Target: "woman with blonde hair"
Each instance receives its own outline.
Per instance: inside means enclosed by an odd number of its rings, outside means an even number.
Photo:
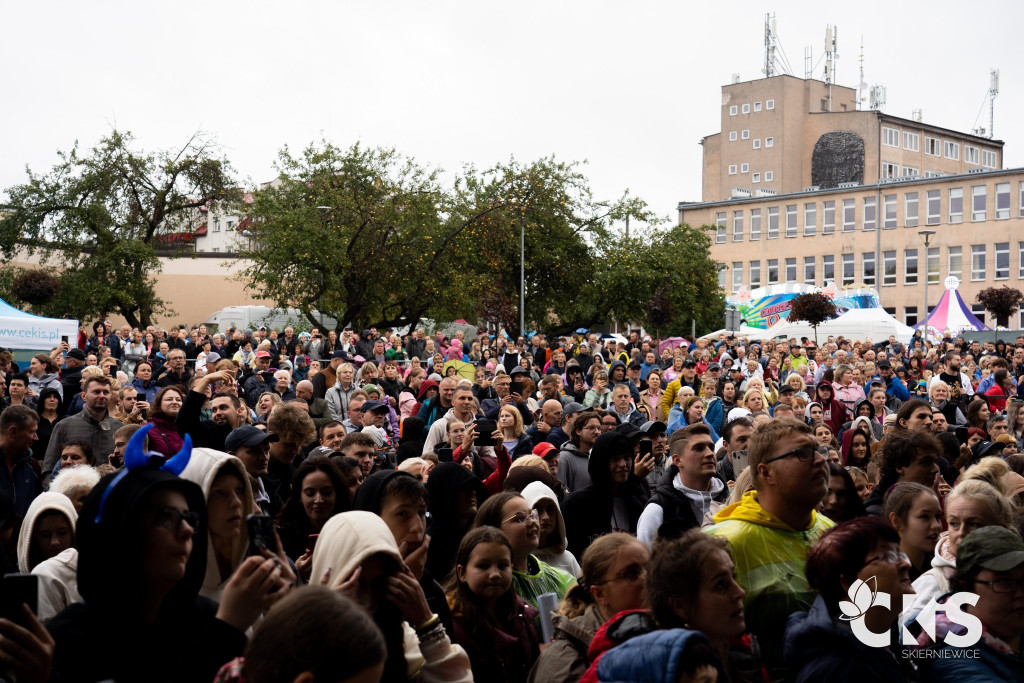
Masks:
[[[755,389],[748,389],[744,394],[740,406],[750,411],[755,414],[759,412],[767,410],[767,406],[762,391]]]
[[[516,407],[512,405],[505,405],[499,410],[498,421],[498,427],[503,435],[503,443],[511,458],[515,459],[531,453],[533,446],[532,440],[525,432],[522,416]]]
[[[270,391],[261,393],[258,399],[256,409],[257,417],[257,421],[262,422],[266,422],[273,408],[282,404],[282,398],[277,394]]]
[[[794,397],[809,401],[809,397],[806,391],[806,383],[801,375],[797,371],[792,371],[787,376],[785,380],[785,384],[793,388],[795,392]]]
[[[554,635],[550,644],[544,649],[530,674],[529,681],[559,683],[578,682],[587,670],[589,663],[586,653],[595,634],[603,624],[621,611],[644,608],[644,581],[649,554],[645,546],[632,535],[623,533],[612,533],[597,538],[587,549],[583,555],[578,581],[566,594],[557,612],[553,615]]]

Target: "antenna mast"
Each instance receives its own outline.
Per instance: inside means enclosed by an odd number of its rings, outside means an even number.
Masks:
[[[826,60],[825,65],[824,80],[828,88],[828,111],[832,112],[832,85],[835,79],[834,68],[834,60],[838,58],[837,47],[837,28],[827,24],[825,38],[825,52]]]
[[[994,101],[999,92],[999,69],[991,69],[990,74],[989,105],[989,120],[988,139],[994,139]]]
[[[860,71],[860,79],[858,87],[857,106],[858,109],[863,109],[862,105],[866,98],[866,91],[868,87],[864,75],[864,48],[863,35],[861,41],[861,47],[859,59]]]
[[[775,53],[775,19],[774,15],[766,13],[765,18],[765,57],[764,72],[766,77],[770,78],[774,76]]]

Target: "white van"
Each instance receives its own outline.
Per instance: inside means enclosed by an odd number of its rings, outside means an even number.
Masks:
[[[232,326],[244,330],[256,330],[261,326],[282,331],[290,325],[298,332],[311,329],[311,324],[298,308],[280,309],[263,306],[229,306],[213,313],[203,321],[212,331],[225,332]],[[323,315],[323,329],[334,329],[338,323],[335,318]],[[321,316],[315,311],[311,314],[319,321]]]

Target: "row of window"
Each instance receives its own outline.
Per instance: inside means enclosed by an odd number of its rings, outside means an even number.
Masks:
[[[960,160],[960,143],[925,135],[925,154],[955,160]],[[969,164],[980,165],[989,168],[996,168],[998,156],[997,151],[984,149],[971,145],[964,144],[964,161]],[[882,126],[882,145],[899,148],[901,141],[901,129]],[[920,151],[920,133],[902,130],[902,146],[904,150],[915,152]]]
[[[861,196],[859,217],[857,198],[805,203],[801,206],[795,203],[766,209],[734,210],[731,217],[733,242],[744,241],[749,219],[749,240],[760,240],[764,226],[767,240],[780,238],[780,229],[784,228],[784,237],[797,237],[801,231],[804,236],[814,236],[818,233],[820,211],[822,235],[835,234],[838,223],[842,232],[854,232],[859,224],[862,230],[876,230],[880,221],[882,229],[894,229],[898,227],[899,195],[895,192],[881,195],[881,213],[879,217],[878,196]],[[942,217],[942,190],[936,189],[921,193],[916,191],[903,193],[903,226],[909,228],[922,225],[920,201],[924,200],[924,225],[940,225]],[[988,185],[971,186],[969,214],[972,222],[988,221]],[[965,211],[963,187],[947,188],[946,219],[947,224],[963,224]],[[1009,219],[1011,214],[1011,183],[1005,182],[994,185],[994,218],[998,220]],[[725,243],[728,237],[729,211],[719,211],[715,213],[716,243]],[[1019,181],[1019,216],[1024,216],[1024,181]],[[771,181],[771,172],[766,172],[766,181]],[[730,174],[734,173],[734,166],[730,166]]]
[[[749,172],[749,163],[743,163],[739,165],[733,164],[729,165],[728,170],[729,175],[736,175],[738,172],[744,174]],[[751,176],[751,183],[760,183],[762,175],[760,172],[754,172]],[[773,171],[764,171],[764,182],[773,182]]]
[[[750,133],[749,129],[744,129],[740,131],[729,131],[729,141],[734,142],[739,139],[746,140],[750,138]],[[774,137],[769,136],[769,137],[764,138],[763,144],[765,148],[770,148],[774,147]],[[752,143],[752,148],[756,150],[762,148],[762,139],[758,138],[755,138]]]
[[[766,260],[763,280],[761,260],[750,260],[746,272],[742,261],[731,262],[731,290],[735,292],[747,287],[751,289],[766,285],[802,282],[809,285],[821,285],[832,280],[846,287],[858,280],[868,286],[896,286],[899,280],[897,250],[884,250],[882,254],[882,264],[880,282],[874,251],[860,254],[860,270],[857,269],[856,254],[846,253],[840,255],[838,265],[835,255],[820,256],[820,270],[817,256],[802,256],[802,274],[799,270],[798,256]],[[971,281],[987,281],[989,274],[989,244],[970,245],[967,264]],[[1010,242],[992,244],[992,280],[1006,280],[1010,278]],[[902,285],[918,285],[921,281],[920,256],[922,249],[908,248],[903,251]],[[941,280],[941,247],[929,247],[924,255],[925,275],[929,284],[939,284]],[[963,246],[946,247],[946,273],[961,279],[964,275],[965,255]],[[1018,243],[1018,279],[1024,279],[1024,240]],[[720,264],[720,286],[727,290],[725,264]]]
[[[745,103],[741,105],[731,105],[729,110],[730,116],[737,116],[741,110],[743,114],[747,114],[751,113],[751,103]],[[774,110],[775,106],[774,99],[767,99],[764,104],[764,108],[768,110]],[[762,111],[762,101],[757,101],[753,103],[753,109],[754,113]]]

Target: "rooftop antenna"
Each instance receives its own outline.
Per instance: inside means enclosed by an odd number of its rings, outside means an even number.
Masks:
[[[887,92],[886,87],[880,84],[876,84],[870,88],[870,101],[869,106],[871,110],[883,110],[886,104],[886,98]]]
[[[858,87],[857,104],[857,109],[862,109],[867,96],[866,93],[868,86],[865,80],[864,73],[864,50],[863,35],[861,41],[861,47],[859,59],[860,69],[860,79]]]
[[[837,47],[837,27],[827,24],[825,38],[825,56],[826,58],[824,76],[824,80],[828,88],[828,111],[832,112],[832,85],[835,79],[834,68],[834,60],[838,58]]]
[[[765,62],[763,71],[768,79],[774,76],[776,23],[774,15],[766,13],[765,18]]]
[[[999,92],[999,69],[991,69],[990,74],[989,105],[989,121],[988,138],[993,140],[994,134],[994,101]]]
[[[912,120],[918,122],[922,122],[923,118],[923,110],[920,108],[916,108],[912,110],[912,114],[911,116]]]
[[[813,47],[809,45],[805,46],[804,65],[805,80],[810,80],[813,76]]]

